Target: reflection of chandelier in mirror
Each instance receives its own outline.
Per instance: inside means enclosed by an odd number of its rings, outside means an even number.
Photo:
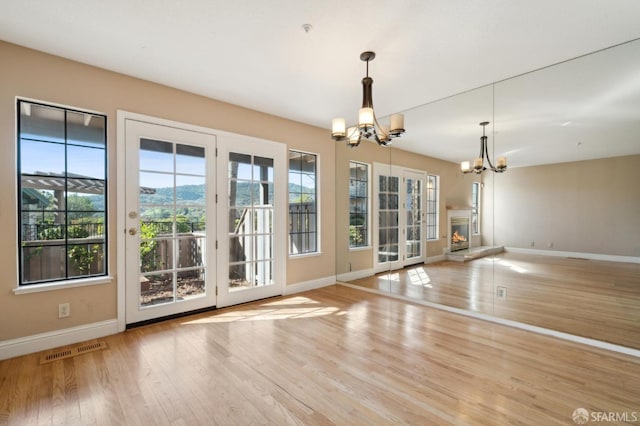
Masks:
[[[346,128],[346,123],[344,118],[335,118],[332,122],[332,138],[337,141],[347,140],[349,147],[357,147],[363,139],[376,141],[379,145],[386,146],[390,144],[392,139],[400,136],[405,132],[404,125],[404,118],[403,114],[393,114],[390,118],[390,126],[380,126],[374,112],[372,98],[372,87],[373,79],[369,77],[368,72],[369,61],[375,59],[375,52],[367,51],[360,54],[360,59],[366,63],[366,77],[362,78],[363,94],[363,100],[362,107],[359,111],[358,125],[353,127]]]
[[[485,157],[489,166],[488,169],[500,173],[506,171],[507,167],[507,162],[506,157],[502,156],[497,158],[497,162],[495,168],[492,164],[488,153],[488,139],[485,133],[485,126],[490,122],[481,122],[480,125],[483,129],[483,134],[481,138],[480,156],[473,161],[473,166],[472,168],[469,161],[465,161],[461,162],[461,169],[463,173],[468,173],[472,172],[480,174],[488,168],[483,165]]]

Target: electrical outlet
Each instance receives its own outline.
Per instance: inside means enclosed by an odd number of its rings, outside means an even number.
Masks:
[[[506,300],[507,294],[507,289],[506,287],[498,286],[496,288],[496,295],[499,300]]]
[[[549,242],[548,244],[548,248],[552,248],[554,247],[554,243],[553,242]]]
[[[70,304],[68,303],[61,303],[63,304],[59,304],[58,315],[59,318],[63,318],[71,316],[70,315]]]
[[[530,247],[535,247],[535,241],[531,241],[530,243]]]

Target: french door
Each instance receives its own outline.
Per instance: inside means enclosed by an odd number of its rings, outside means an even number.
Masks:
[[[226,306],[283,294],[285,283],[287,219],[286,208],[286,145],[268,141],[243,138],[227,138],[223,144],[219,144],[218,161],[218,192],[219,196],[218,207],[219,263],[218,273],[218,307]]]
[[[167,126],[125,119],[126,154],[126,231],[126,320],[128,324],[216,305],[215,276],[216,263],[215,250],[216,213],[215,208],[215,155],[216,139],[214,135],[185,130]]]
[[[425,244],[426,229],[424,225],[425,209],[425,188],[426,172],[391,167],[374,165],[375,182],[374,191],[376,195],[375,204],[375,213],[377,217],[376,228],[374,232],[374,245],[376,249],[374,256],[374,272],[397,269],[413,264],[425,262]]]

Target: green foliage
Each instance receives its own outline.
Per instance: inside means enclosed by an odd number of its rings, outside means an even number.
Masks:
[[[93,262],[99,257],[101,257],[100,248],[100,244],[93,244],[91,245],[74,245],[69,249],[68,254],[72,264],[83,274],[90,274],[90,269]]]

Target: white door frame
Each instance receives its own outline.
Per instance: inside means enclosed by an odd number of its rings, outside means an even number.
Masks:
[[[249,141],[261,142],[271,142],[260,139],[204,127],[150,116],[121,110],[117,110],[116,126],[117,130],[116,148],[117,192],[116,203],[117,207],[116,220],[116,242],[117,246],[116,267],[117,275],[116,279],[117,287],[117,316],[118,330],[123,332],[126,328],[126,306],[125,281],[126,271],[125,267],[126,239],[126,198],[125,173],[126,169],[125,160],[126,145],[125,120],[133,120],[187,130],[216,136],[219,146],[223,143],[231,143],[238,138]],[[286,282],[286,245],[287,215],[283,214],[274,226],[278,226],[278,236],[284,250],[275,274],[278,278],[275,285],[280,287],[280,294],[284,293]],[[286,165],[285,167],[285,178],[280,180],[284,188],[284,196],[282,202],[286,211]],[[226,265],[217,265],[222,267],[226,268]],[[284,148],[286,155],[286,147],[282,144]]]

